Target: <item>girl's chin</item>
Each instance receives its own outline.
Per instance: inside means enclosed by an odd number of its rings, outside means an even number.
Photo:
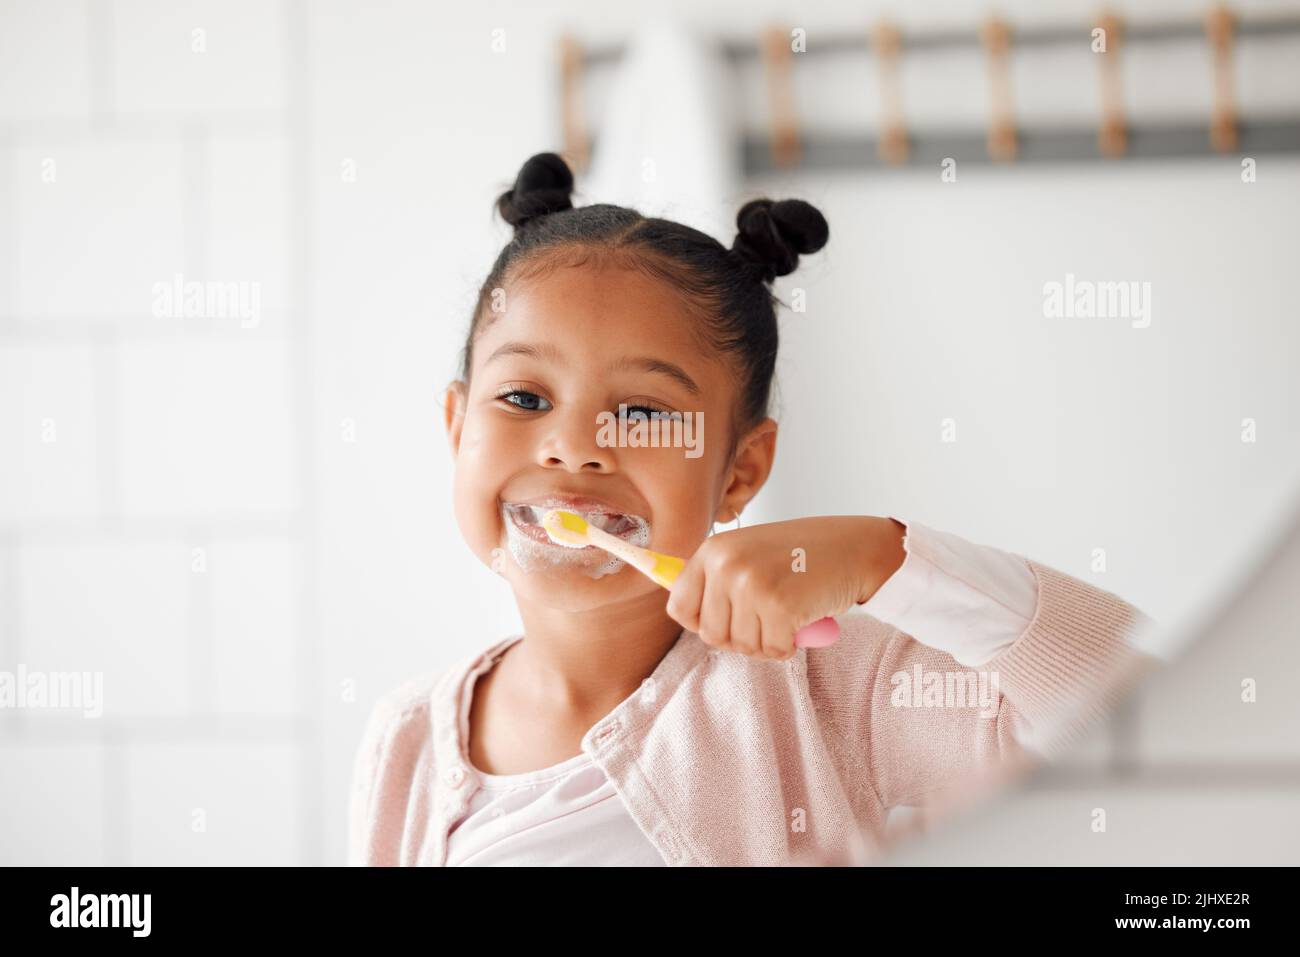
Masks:
[[[546,608],[559,612],[581,613],[640,597],[640,587],[668,594],[632,569],[628,568],[621,572],[595,579],[571,571],[551,575],[514,573],[508,580],[517,603]]]
[[[642,577],[633,569],[620,561],[615,568],[611,562],[600,561],[589,564],[555,565],[524,568],[515,563],[510,570],[510,579],[513,586],[536,592],[547,590],[552,592],[556,589],[583,589],[622,587]]]

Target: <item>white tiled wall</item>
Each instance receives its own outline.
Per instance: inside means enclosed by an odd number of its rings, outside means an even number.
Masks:
[[[75,340],[52,342],[7,342],[0,354],[0,435],[11,461],[22,461],[24,468],[0,468],[0,517],[7,522],[57,520],[95,515],[100,505],[97,438],[96,381],[97,372],[96,349],[91,343]]]
[[[279,111],[290,107],[285,3],[256,0],[206,0],[176,4],[157,3],[153,0],[116,0],[110,5],[111,81],[117,108],[125,113],[167,113],[220,116],[224,111]]]
[[[127,0],[46,3],[6,0],[0,4],[0,667],[103,673],[103,717],[32,707],[0,713],[0,861],[7,863],[321,863],[341,856],[340,828],[316,810],[322,785],[321,700],[308,617],[312,566],[308,449],[313,424],[304,398],[312,359],[302,327],[306,255],[291,231],[309,181],[298,117],[303,117],[305,6],[278,2],[167,3]],[[257,285],[257,314],[157,315],[155,283],[170,284],[182,280]]]
[[[221,714],[271,715],[304,713],[310,701],[297,665],[298,656],[304,653],[300,603],[302,568],[301,544],[271,538],[263,541],[219,541],[207,549],[210,624],[208,706]]]
[[[286,865],[300,862],[302,834],[298,809],[304,800],[296,743],[261,740],[256,734],[242,739],[233,735],[222,741],[188,740],[133,745],[125,756],[127,767],[125,798],[129,813],[126,849],[130,863],[203,864],[226,860],[255,865]]]
[[[26,743],[7,736],[0,738],[0,757],[6,776],[4,795],[5,817],[10,823],[0,830],[0,858],[7,864],[30,864],[76,866],[98,866],[126,862],[112,857],[109,847],[112,829],[123,824],[106,798],[110,785],[108,765],[117,758],[93,736],[82,742],[67,741]],[[13,781],[43,782],[40,788],[14,786]]]
[[[24,661],[48,671],[103,672],[105,710],[108,715],[159,717],[187,713],[195,690],[195,651],[187,636],[191,609],[189,555],[180,544],[110,540],[96,543],[26,543],[18,555],[19,640]],[[32,722],[47,714],[38,708],[19,713]]]
[[[196,516],[246,513],[277,515],[288,512],[295,502],[294,426],[292,422],[290,352],[282,344],[254,341],[120,343],[114,353],[112,401],[118,413],[118,479],[123,513],[133,516]]]

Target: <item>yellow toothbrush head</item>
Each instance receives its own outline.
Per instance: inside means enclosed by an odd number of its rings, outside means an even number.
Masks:
[[[605,550],[626,562],[665,588],[670,588],[685,565],[684,559],[658,553],[615,537],[596,526],[592,526],[581,516],[563,509],[550,509],[542,518],[541,524],[550,539],[558,545],[573,548],[592,546]]]
[[[572,548],[583,548],[591,544],[588,540],[588,522],[580,516],[570,511],[559,509],[551,509],[542,517],[542,527],[553,542],[559,545]]]

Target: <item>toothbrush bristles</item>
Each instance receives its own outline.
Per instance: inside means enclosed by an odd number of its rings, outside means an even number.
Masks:
[[[551,509],[542,517],[542,527],[552,541],[559,545],[571,548],[586,548],[590,543],[588,539],[588,523],[580,516],[564,509]]]

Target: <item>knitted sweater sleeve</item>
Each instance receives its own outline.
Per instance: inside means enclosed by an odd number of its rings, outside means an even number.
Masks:
[[[809,682],[815,700],[859,765],[884,808],[921,804],[974,774],[1009,761],[1031,758],[1076,740],[1116,705],[1130,682],[1152,663],[1130,640],[1151,619],[1124,599],[1031,559],[1001,553],[998,560],[1020,562],[1036,596],[1024,615],[1003,615],[995,629],[983,620],[992,603],[969,602],[956,612],[933,607],[953,592],[945,579],[932,588],[911,587],[907,620],[927,627],[908,631],[867,614],[844,616],[842,640],[809,656]],[[954,639],[964,609],[974,641]],[[957,562],[958,545],[951,561],[939,559],[955,576],[972,567]],[[1000,639],[1009,621],[1024,626],[1019,634]],[[1005,569],[997,581],[1015,582]]]

